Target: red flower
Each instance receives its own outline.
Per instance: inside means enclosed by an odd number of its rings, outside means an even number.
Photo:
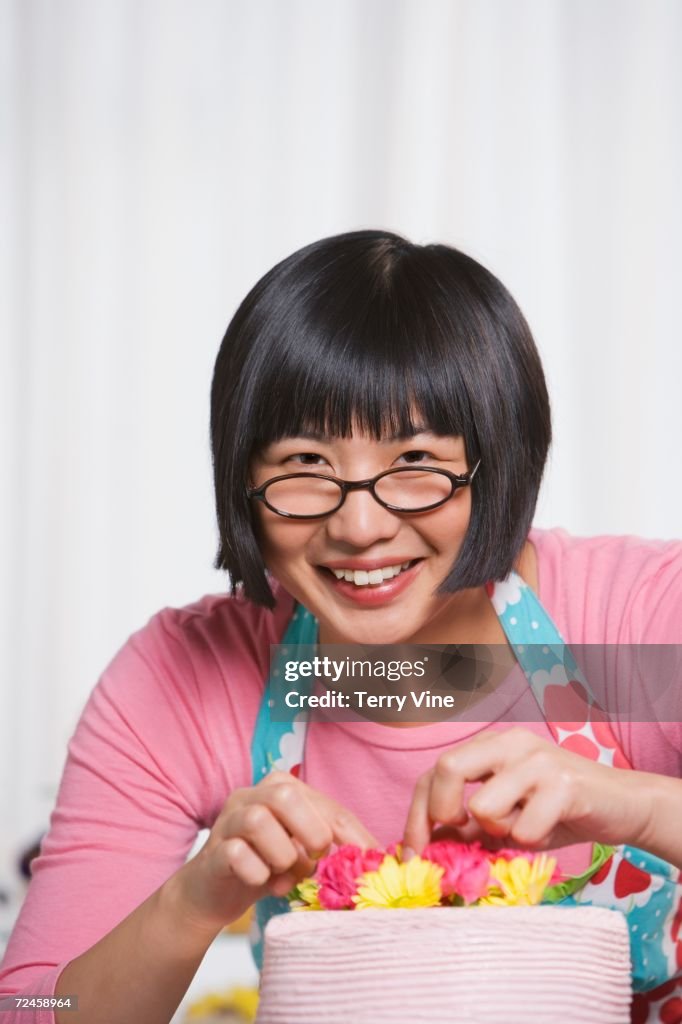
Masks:
[[[357,879],[366,872],[376,870],[384,860],[385,854],[381,851],[372,849],[364,851],[357,846],[348,844],[340,847],[333,853],[319,861],[316,872],[316,878],[320,886],[318,897],[321,904],[325,909],[332,910],[354,908],[353,897],[357,892]]]
[[[473,903],[486,893],[490,876],[490,861],[478,842],[467,844],[446,840],[439,840],[426,845],[421,858],[431,861],[444,869],[441,885],[443,896],[460,896],[467,905]]]

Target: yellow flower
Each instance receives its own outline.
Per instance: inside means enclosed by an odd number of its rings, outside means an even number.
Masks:
[[[190,1005],[187,1011],[187,1020],[198,1021],[209,1017],[213,1018],[213,1013],[218,1016],[230,1012],[240,1014],[244,1021],[255,1021],[258,1003],[258,993],[256,989],[249,989],[241,987],[236,987],[231,990],[209,994]]]
[[[540,903],[546,888],[551,880],[556,864],[555,858],[549,857],[544,853],[530,861],[525,857],[516,857],[510,860],[499,858],[491,864],[491,879],[499,885],[490,889],[487,895],[480,900],[480,904],[495,905],[534,905]]]
[[[431,907],[439,904],[442,896],[440,882],[444,870],[439,866],[416,856],[406,863],[399,862],[393,855],[387,855],[378,869],[364,873],[358,880],[358,894],[352,898],[358,910],[373,908],[404,908]]]
[[[294,889],[291,897],[294,901],[291,905],[291,910],[322,910],[318,895],[319,889],[319,885],[313,878],[304,878]]]

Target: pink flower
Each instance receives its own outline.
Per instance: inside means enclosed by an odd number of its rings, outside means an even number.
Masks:
[[[490,861],[478,842],[467,844],[446,840],[440,840],[428,844],[421,855],[423,859],[429,860],[444,868],[444,873],[441,882],[443,896],[459,896],[468,904],[474,903],[486,893],[490,877]]]
[[[377,870],[386,856],[382,851],[372,849],[364,851],[357,846],[348,844],[340,847],[336,851],[319,861],[316,872],[316,878],[320,886],[318,897],[321,904],[325,909],[332,910],[348,908],[354,908],[353,896],[357,894],[357,881],[365,872]]]

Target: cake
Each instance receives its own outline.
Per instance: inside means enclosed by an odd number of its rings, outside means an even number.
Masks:
[[[625,918],[617,911],[592,907],[542,906],[365,910],[361,912],[299,911],[273,917],[265,930],[265,950],[257,1024],[418,1024],[489,1024],[629,1024],[631,994],[629,940]]]

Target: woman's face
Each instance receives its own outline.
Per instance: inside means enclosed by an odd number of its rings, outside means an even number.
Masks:
[[[471,487],[463,487],[443,505],[431,511],[415,514],[400,514],[382,508],[367,489],[350,492],[341,508],[327,517],[310,520],[287,519],[272,512],[260,502],[254,502],[259,525],[261,550],[267,567],[289,592],[315,615],[320,624],[320,642],[394,643],[411,641],[448,608],[458,595],[435,596],[435,592],[449,572],[462,545],[471,514]],[[278,475],[307,471],[328,474],[350,481],[371,478],[385,469],[418,465],[444,468],[459,475],[468,471],[463,438],[454,436],[443,437],[424,430],[408,438],[376,441],[359,432],[348,438],[307,436],[286,438],[271,444],[251,462],[252,483],[257,486]],[[411,565],[383,583],[366,583],[363,576],[339,580],[332,570],[374,571],[407,564]]]

